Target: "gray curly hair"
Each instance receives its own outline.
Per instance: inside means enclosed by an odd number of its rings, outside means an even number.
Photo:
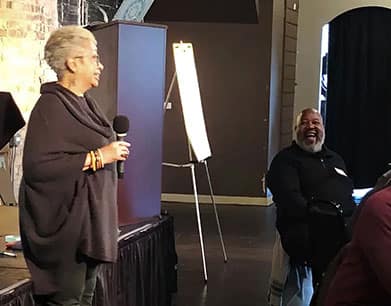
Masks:
[[[88,30],[80,26],[64,26],[51,33],[50,37],[46,43],[44,50],[44,57],[49,66],[54,70],[59,80],[63,77],[64,73],[67,69],[65,64],[67,59],[72,56],[75,56],[83,51],[86,44],[92,42],[96,44],[96,40],[93,34]]]

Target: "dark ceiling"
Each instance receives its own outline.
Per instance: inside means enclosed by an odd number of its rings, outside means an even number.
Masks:
[[[257,23],[257,14],[254,0],[195,0],[191,1],[177,0],[155,0],[155,1],[146,16],[146,20],[161,21],[173,21],[196,22],[213,22],[236,23]]]
[[[237,23],[251,24],[258,23],[256,3],[256,0],[155,0],[146,16],[144,20],[148,22],[158,21],[162,22],[167,21],[196,22]],[[87,0],[89,7],[89,22],[104,21],[104,15],[105,13],[110,21],[124,0]]]

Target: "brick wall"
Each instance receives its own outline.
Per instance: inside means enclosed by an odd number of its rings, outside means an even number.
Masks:
[[[39,95],[39,89],[42,82],[53,78],[53,75],[43,61],[43,48],[48,35],[51,31],[57,27],[57,0],[0,0],[0,91],[10,91],[27,122],[30,113]],[[13,169],[15,183],[14,188],[16,196],[22,172],[21,165],[22,144],[16,148],[16,156]],[[23,144],[25,129],[21,131]]]
[[[292,119],[294,116],[294,103],[295,81],[296,64],[297,42],[298,11],[299,7],[299,0],[286,0],[285,3],[284,32],[283,55],[282,89],[281,123],[280,148],[290,145],[292,138],[292,134],[293,124]]]

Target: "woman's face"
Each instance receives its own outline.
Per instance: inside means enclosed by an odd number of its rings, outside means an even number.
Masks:
[[[80,55],[74,56],[75,61],[77,61],[77,68],[75,72],[74,71],[75,80],[82,87],[86,90],[90,89],[92,87],[96,87],[99,85],[100,75],[104,67],[100,61],[98,53],[96,44],[90,41],[83,50]]]

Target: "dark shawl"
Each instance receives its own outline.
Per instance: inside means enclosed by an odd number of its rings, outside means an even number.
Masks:
[[[10,93],[6,92],[0,92],[0,149],[5,146],[17,131],[25,125],[25,122],[21,114]]]
[[[117,256],[117,211],[116,200],[117,188],[116,171],[112,163],[95,172],[82,170],[87,152],[103,146],[112,141],[114,136],[111,126],[91,97],[85,95],[85,101],[60,85],[53,83],[48,83],[41,86],[41,95],[31,114],[25,141],[23,161],[23,177],[20,193],[20,223],[24,254],[33,279],[35,294],[45,294],[57,291],[56,275],[60,275],[82,255],[100,261],[114,262]]]

